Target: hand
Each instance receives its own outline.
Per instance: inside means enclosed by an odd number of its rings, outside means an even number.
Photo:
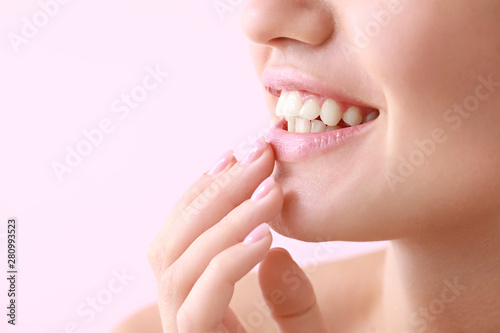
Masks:
[[[259,268],[259,281],[263,296],[271,312],[272,316],[282,333],[302,333],[306,332],[323,333],[328,333],[329,331],[317,303],[314,291],[311,283],[304,272],[295,262],[287,251],[281,248],[271,249]]]
[[[169,333],[209,333],[239,333],[245,331],[229,306],[234,290],[234,285],[268,254],[272,239],[267,225],[262,223],[270,220],[280,212],[283,202],[282,188],[269,177],[274,167],[274,156],[271,148],[261,139],[257,143],[249,158],[242,162],[238,161],[229,153],[213,172],[204,174],[184,195],[175,207],[166,222],[148,250],[148,256],[157,280],[158,288],[158,304],[164,332]],[[290,322],[288,317],[282,317],[280,311],[274,311],[272,316],[277,316],[278,324]],[[272,273],[262,276],[269,286],[277,285]],[[292,313],[292,320],[311,317]],[[269,255],[267,262],[273,262],[278,256]],[[277,260],[282,263],[288,269],[291,265],[285,260]],[[274,309],[282,309],[282,303]],[[290,309],[295,310],[299,308],[292,305]],[[304,311],[311,307],[308,302]],[[300,287],[299,293],[306,288]]]

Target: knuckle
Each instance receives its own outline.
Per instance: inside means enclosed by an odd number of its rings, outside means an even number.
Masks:
[[[207,188],[205,192],[203,193],[204,197],[208,200],[216,200],[223,195],[225,187],[221,184],[219,180],[217,180]]]
[[[190,211],[198,212],[204,209],[212,203],[215,202],[221,202],[223,201],[228,203],[233,210],[240,202],[240,181],[241,175],[237,172],[229,172],[229,171],[219,177],[194,199],[188,207]]]
[[[186,223],[194,217],[199,215],[200,211],[199,208],[196,208],[194,203],[193,202],[188,205],[184,209],[178,217],[178,221],[182,223]]]
[[[188,189],[182,199],[183,201],[184,202],[188,204],[189,203],[199,196],[202,192],[202,189],[199,187],[196,187]]]
[[[228,188],[228,193],[232,193],[228,197],[228,203],[232,210],[233,209],[240,205],[243,200],[244,200],[241,196],[241,189],[244,188],[240,186],[236,183],[232,183]]]
[[[242,187],[238,184],[237,179],[232,179],[232,181],[229,181],[223,185],[218,185],[211,195],[211,199],[217,201],[221,202],[225,202],[231,210],[235,208],[240,204],[242,200],[241,195],[241,191]]]
[[[157,276],[162,274],[163,270],[168,266],[167,250],[164,244],[161,244],[154,240],[149,246],[147,250],[147,255],[150,265]]]
[[[232,276],[233,267],[229,264],[226,256],[219,254],[212,259],[206,269],[205,274],[207,274],[208,278],[215,281],[216,280],[220,283],[227,285],[234,285],[238,282]]]
[[[207,267],[207,273],[210,274],[214,274],[218,275],[225,272],[226,267],[224,258],[220,255],[217,255],[212,259]]]
[[[154,270],[158,264],[162,262],[162,257],[163,255],[156,242],[153,242],[148,246],[147,251],[147,256],[150,264],[153,268]]]
[[[223,235],[228,233],[228,224],[230,223],[231,217],[227,216],[226,216],[218,223],[217,223],[210,228],[207,232],[208,233],[215,237],[222,237]]]
[[[183,201],[189,203],[202,193],[203,191],[213,180],[212,176],[207,175],[203,175],[201,178],[185,191],[181,199]]]
[[[203,194],[203,193],[208,186],[209,188],[212,182],[213,185],[214,179],[210,176],[204,176],[204,178],[199,182],[195,183],[192,187],[188,188],[182,197],[181,200],[185,205],[188,205],[194,201]]]

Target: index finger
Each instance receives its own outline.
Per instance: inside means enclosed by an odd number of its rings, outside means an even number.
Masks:
[[[211,170],[206,172],[194,183],[188,188],[173,209],[166,222],[175,221],[184,210],[198,197],[218,178],[225,174],[237,161],[233,154],[233,150],[228,150],[219,157],[215,166]]]
[[[272,173],[274,166],[274,154],[271,147],[262,138],[254,143],[254,158],[243,162],[236,163],[213,182],[194,200],[178,214],[177,219],[167,221],[148,251],[151,263],[156,265],[153,269],[157,278],[168,267],[188,248],[190,244],[204,232],[215,225],[237,206],[250,197],[257,186]]]

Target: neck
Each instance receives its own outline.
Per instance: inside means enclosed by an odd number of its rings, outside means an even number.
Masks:
[[[489,224],[485,223],[456,229],[450,232],[392,241],[386,256],[383,304],[382,308],[385,314],[386,332],[464,332],[500,332],[500,237],[500,223],[496,222]]]

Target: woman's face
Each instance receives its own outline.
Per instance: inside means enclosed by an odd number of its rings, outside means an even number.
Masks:
[[[350,106],[358,107],[364,117],[375,108],[379,113],[378,118],[364,125],[321,133],[272,134],[271,143],[278,156],[274,176],[284,189],[285,201],[282,212],[271,224],[275,230],[289,236],[308,241],[335,240],[364,241],[399,238],[450,227],[458,228],[485,219],[492,221],[497,218],[500,194],[500,0],[457,0],[450,2],[431,0],[249,0],[242,19],[243,28],[251,43],[251,52],[257,72],[262,81],[270,114],[276,122],[275,110],[281,91],[299,91],[299,102],[305,102],[311,94],[320,107],[326,98],[336,101],[342,115]],[[285,100],[286,114],[294,114],[297,102]],[[304,120],[295,119],[296,130],[308,131]]]

